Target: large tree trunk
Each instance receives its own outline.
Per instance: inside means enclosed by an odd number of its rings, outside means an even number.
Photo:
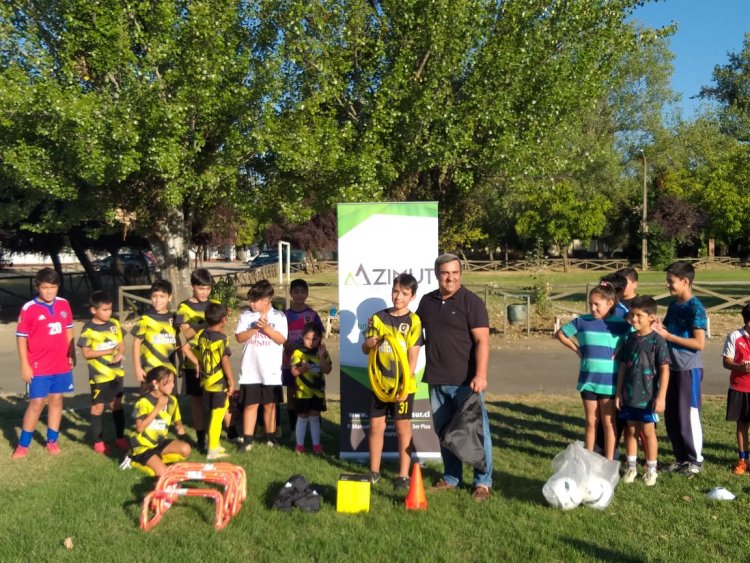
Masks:
[[[189,231],[183,211],[174,207],[158,224],[154,233],[148,237],[161,270],[162,278],[169,280],[173,286],[173,301],[175,305],[191,295],[190,276],[190,266],[188,249]]]
[[[62,265],[58,251],[50,251],[49,253],[54,269],[60,277],[60,291],[61,295],[68,295]]]
[[[79,227],[71,229],[68,236],[73,250],[80,263],[87,275],[93,290],[102,290],[103,286],[100,274],[93,267],[90,259],[86,252],[85,237],[83,230]]]
[[[559,253],[560,253],[563,259],[563,269],[566,274],[569,270],[568,243],[564,244],[564,245],[558,241],[555,241],[556,246],[557,245]]]

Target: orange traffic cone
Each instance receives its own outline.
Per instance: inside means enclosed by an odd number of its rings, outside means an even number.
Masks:
[[[413,466],[409,489],[408,493],[405,499],[405,506],[407,510],[427,510],[427,501],[421,471],[421,467],[419,463],[415,463]]]

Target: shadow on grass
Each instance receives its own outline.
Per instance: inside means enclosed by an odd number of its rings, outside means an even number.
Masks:
[[[542,488],[544,484],[544,480],[515,475],[499,471],[493,471],[493,488],[504,498],[511,499],[546,506],[548,505],[542,493]]]
[[[547,459],[551,450],[562,450],[571,442],[582,439],[582,431],[575,431],[569,427],[582,427],[582,418],[561,414],[542,408],[521,403],[502,401],[488,401],[488,406],[495,408],[489,411],[490,428],[493,436],[493,444],[502,450],[514,450],[530,456]],[[498,412],[494,409],[500,409],[504,412]]]
[[[12,448],[17,444],[20,434],[23,419],[28,403],[28,399],[20,395],[0,395],[0,411],[2,415],[0,419],[0,431],[7,442]],[[82,398],[90,401],[89,395],[80,394],[71,397],[65,396],[63,406],[63,417],[60,429],[60,434],[69,440],[76,442],[80,441],[79,433],[87,434],[89,426],[89,420],[85,419],[78,405],[82,402]],[[32,440],[41,446],[46,446],[47,406],[41,412]]]
[[[560,541],[569,545],[579,551],[583,555],[599,561],[616,561],[619,563],[641,563],[647,560],[642,557],[636,556],[611,549],[602,547],[593,543],[574,538],[562,537]]]

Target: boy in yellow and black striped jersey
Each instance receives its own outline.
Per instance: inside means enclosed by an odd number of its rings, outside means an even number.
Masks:
[[[171,283],[166,280],[158,280],[152,284],[150,291],[152,310],[139,317],[131,332],[134,338],[133,343],[133,355],[136,380],[141,384],[145,379],[146,372],[156,367],[164,366],[176,375],[177,371],[177,352],[180,345],[180,340],[175,324],[175,315],[169,311],[169,303],[171,299],[172,289]],[[198,362],[187,344],[183,349],[184,353],[196,366]]]
[[[229,358],[231,353],[228,343],[228,339],[222,331],[228,320],[228,310],[225,305],[213,302],[208,304],[205,313],[205,320],[208,326],[197,334],[197,346],[200,369],[200,383],[204,392],[205,400],[209,407],[211,413],[208,429],[208,446],[207,459],[212,460],[220,459],[229,456],[220,445],[220,439],[222,424],[229,407],[229,397],[234,393],[235,385]]]
[[[193,271],[190,279],[193,295],[179,305],[176,314],[176,322],[179,327],[181,335],[189,344],[194,355],[200,359],[200,355],[197,346],[198,333],[206,327],[205,312],[210,302],[219,302],[209,298],[214,284],[212,275],[207,269],[201,268]],[[192,424],[196,431],[196,447],[202,453],[206,454],[206,425],[204,413],[204,394],[195,365],[187,359],[183,366],[183,394],[190,396]]]
[[[422,328],[420,318],[407,308],[417,295],[418,283],[412,274],[401,274],[393,280],[392,297],[393,306],[378,312],[370,318],[362,347],[363,354],[375,354],[375,369],[371,371],[378,376],[378,388],[387,390],[393,400],[384,400],[372,389],[370,395],[370,429],[369,438],[370,460],[370,479],[373,484],[379,480],[387,413],[393,417],[397,436],[399,455],[399,475],[394,484],[395,489],[409,488],[409,471],[411,463],[412,435],[411,419],[416,385],[414,374],[422,341]],[[398,345],[399,351],[393,348]]]
[[[313,453],[322,455],[320,413],[327,410],[325,396],[325,375],[331,372],[332,366],[331,360],[325,346],[321,341],[323,331],[321,325],[314,322],[307,322],[301,332],[301,345],[296,348],[290,358],[291,372],[295,379],[295,391],[293,399],[297,415],[296,426],[296,452],[305,453],[304,440],[309,422]]]
[[[105,406],[108,405],[111,411],[116,433],[115,445],[126,452],[130,444],[124,437],[125,420],[122,406],[124,371],[122,365],[125,349],[121,327],[118,321],[112,318],[113,299],[104,291],[98,290],[91,294],[89,302],[92,319],[83,326],[77,345],[81,348],[83,357],[87,360],[92,399],[91,414],[91,436],[93,449],[98,453],[106,455],[110,451],[102,438],[102,418]]]

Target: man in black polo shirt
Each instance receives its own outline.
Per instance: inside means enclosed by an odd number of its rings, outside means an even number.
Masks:
[[[473,497],[478,503],[489,498],[492,484],[492,445],[488,419],[483,393],[487,386],[487,372],[489,356],[489,321],[486,307],[479,297],[461,285],[461,263],[455,254],[443,254],[436,259],[435,268],[439,289],[424,295],[417,310],[425,332],[426,362],[424,381],[429,384],[435,429],[439,434],[450,422],[459,407],[471,393],[480,393],[486,471],[474,470]],[[462,484],[462,461],[449,450],[441,448],[444,465],[444,476],[430,490],[454,489]]]

